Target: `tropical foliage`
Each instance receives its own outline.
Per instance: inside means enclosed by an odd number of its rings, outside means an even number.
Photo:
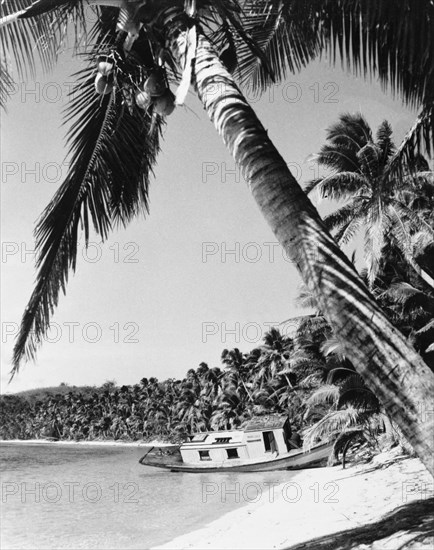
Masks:
[[[340,119],[327,130],[327,142],[316,157],[317,164],[331,172],[328,176],[313,180],[306,188],[307,193],[317,190],[321,197],[344,203],[340,208],[325,218],[325,222],[329,229],[334,231],[337,242],[342,245],[348,244],[360,231],[364,230],[364,252],[369,282],[371,287],[377,275],[384,247],[390,245],[397,247],[414,270],[434,289],[434,280],[416,260],[416,256],[421,256],[426,248],[434,243],[434,215],[429,202],[434,190],[434,173],[430,171],[428,163],[422,155],[415,155],[410,163],[403,163],[399,172],[390,168],[396,164],[396,147],[392,139],[392,128],[386,120],[379,126],[375,139],[365,118],[360,114],[342,114]]]
[[[386,120],[381,124],[374,139],[370,127],[362,114],[347,114],[340,115],[339,121],[327,130],[327,142],[316,157],[317,162],[330,172],[327,176],[313,180],[306,185],[306,193],[316,191],[322,197],[340,204],[334,212],[325,217],[325,221],[340,245],[346,245],[361,233],[365,235],[363,248],[365,268],[362,273],[377,300],[390,319],[412,343],[430,367],[434,369],[434,328],[432,320],[434,315],[434,174],[423,155],[415,155],[411,164],[405,163],[399,171],[391,171],[390,167],[396,160],[396,148],[392,140],[392,129]],[[300,296],[306,305],[315,306],[314,298],[304,289]]]

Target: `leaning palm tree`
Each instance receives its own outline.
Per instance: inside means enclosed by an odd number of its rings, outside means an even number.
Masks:
[[[294,21],[288,35],[299,37],[289,55],[284,54],[291,44],[286,42],[272,67],[243,26],[243,16],[261,18],[262,26],[270,20],[270,11],[255,10],[255,2],[243,2],[244,12],[235,0],[202,1],[186,0],[89,0],[88,4],[99,5],[97,22],[87,33],[88,65],[76,78],[78,83],[69,110],[69,117],[74,123],[70,138],[73,160],[69,175],[46,210],[36,229],[39,269],[35,289],[24,314],[14,353],[14,374],[23,358],[33,358],[49,325],[50,316],[58,302],[60,290],[64,291],[70,268],[75,268],[78,231],[81,222],[88,239],[90,224],[104,239],[114,223],[126,223],[147,205],[147,186],[158,149],[158,136],[163,117],[173,110],[173,95],[168,88],[168,81],[182,75],[175,102],[181,103],[191,80],[208,115],[239,166],[260,209],[287,254],[296,264],[306,285],[315,294],[319,308],[345,344],[347,355],[396,420],[428,468],[433,472],[433,419],[423,423],[418,414],[421,401],[428,401],[434,390],[434,375],[400,333],[391,325],[359,278],[352,265],[330,236],[314,207],[291,173],[228,70],[236,67],[245,75],[252,60],[262,75],[275,76],[277,67],[283,75],[290,54],[303,63],[319,51],[317,19]],[[83,0],[39,0],[29,7],[29,0],[12,0],[11,5],[21,7],[15,15],[8,11],[1,23],[12,50],[24,63],[31,54],[27,45],[28,29],[20,24],[25,19],[51,17],[50,32],[60,22],[71,19],[78,28]],[[224,64],[218,54],[226,51]],[[313,1],[309,14],[317,7]]]
[[[414,207],[423,197],[425,188],[434,184],[434,173],[428,170],[428,165],[418,156],[414,157],[413,163],[403,168],[399,174],[391,170],[395,157],[396,149],[392,139],[392,129],[386,120],[379,127],[375,139],[365,118],[360,114],[348,114],[340,115],[339,121],[331,126],[327,132],[327,142],[316,157],[318,164],[332,171],[328,176],[313,180],[306,188],[306,192],[317,190],[324,197],[345,203],[324,220],[328,228],[335,231],[335,238],[339,244],[347,244],[360,230],[364,230],[364,250],[369,282],[372,288],[379,269],[383,250],[389,240],[398,247],[410,265],[427,284],[434,288],[434,280],[417,262],[415,256],[415,236],[426,245],[434,241],[434,229],[427,221],[423,210],[419,213]],[[416,167],[424,164],[422,171],[416,171]]]

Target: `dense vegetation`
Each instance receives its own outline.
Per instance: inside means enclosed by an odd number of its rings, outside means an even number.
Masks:
[[[306,317],[294,338],[284,337],[277,329],[271,329],[264,339],[264,345],[244,355],[237,349],[222,351],[222,367],[209,368],[204,362],[196,369],[190,369],[183,380],[168,379],[164,381],[144,378],[136,385],[118,387],[111,381],[98,388],[70,388],[64,385],[37,393],[31,392],[2,396],[2,422],[0,434],[3,439],[53,437],[64,439],[124,439],[133,440],[158,438],[176,440],[188,432],[213,429],[222,429],[239,426],[244,420],[261,411],[289,412],[293,422],[298,428],[301,424],[304,398],[324,377],[327,361],[319,351],[319,342],[312,344],[311,317]],[[307,370],[299,368],[310,358],[317,357],[317,361]]]

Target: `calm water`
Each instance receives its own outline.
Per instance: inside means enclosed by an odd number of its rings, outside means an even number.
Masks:
[[[266,488],[271,483],[283,483],[292,477],[288,472],[212,474],[181,474],[141,466],[138,462],[144,451],[136,447],[117,447],[47,444],[10,444],[2,443],[0,447],[2,498],[2,533],[1,548],[45,549],[56,548],[146,549],[198,528],[226,513],[250,502],[266,497]]]

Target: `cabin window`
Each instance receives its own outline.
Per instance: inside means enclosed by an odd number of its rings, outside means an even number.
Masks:
[[[273,431],[266,431],[268,432],[263,432],[263,437],[265,452],[273,452],[277,450],[277,446]]]
[[[211,458],[208,450],[201,450],[203,451],[199,451],[199,456],[201,461],[211,460]]]
[[[238,449],[236,448],[232,448],[230,449],[226,449],[227,453],[228,460],[229,459],[234,459],[239,458],[238,451]]]

